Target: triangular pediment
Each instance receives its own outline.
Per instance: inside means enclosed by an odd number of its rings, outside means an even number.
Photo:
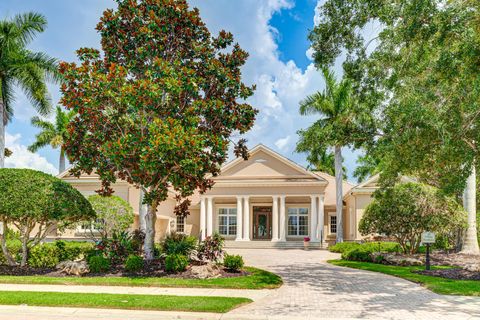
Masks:
[[[316,181],[324,181],[324,179],[318,176],[263,145],[260,145],[249,151],[250,156],[248,160],[244,160],[240,158],[236,159],[222,167],[221,174],[214,180],[233,179],[306,179]]]

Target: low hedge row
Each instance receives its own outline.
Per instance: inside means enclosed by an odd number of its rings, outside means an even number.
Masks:
[[[357,261],[372,262],[372,254],[376,252],[385,252],[392,253],[401,251],[401,248],[399,244],[394,242],[373,242],[365,243],[361,244],[353,242],[342,242],[329,247],[330,252],[334,252],[341,253],[344,260]]]
[[[75,260],[87,254],[93,247],[93,243],[87,242],[76,242],[59,240],[51,243],[42,243],[32,248],[29,255],[28,264],[31,267],[43,267],[52,268],[56,266],[59,262],[69,260]],[[20,241],[16,240],[6,241],[10,252],[18,262],[20,261],[21,245]],[[0,249],[0,264],[6,264],[6,260]]]

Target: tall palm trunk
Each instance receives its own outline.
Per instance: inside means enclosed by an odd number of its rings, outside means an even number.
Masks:
[[[62,146],[60,150],[59,165],[59,174],[63,173],[65,170],[65,152]]]
[[[468,254],[480,254],[480,251],[478,243],[477,232],[476,209],[476,174],[475,165],[473,165],[472,172],[467,180],[466,188],[464,194],[464,207],[468,214],[468,227],[465,235],[463,244],[461,252]]]
[[[5,156],[5,113],[1,92],[0,93],[0,168],[4,168]]]
[[[335,172],[336,194],[336,215],[337,223],[336,238],[336,242],[343,242],[343,189],[342,191],[343,183],[343,165],[342,167],[343,160],[341,150],[341,146],[336,145],[335,148]]]

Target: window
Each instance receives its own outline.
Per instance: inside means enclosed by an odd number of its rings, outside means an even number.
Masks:
[[[288,208],[288,236],[308,236],[308,208]]]
[[[329,217],[330,233],[332,234],[336,234],[337,230],[337,216],[335,215],[330,215]]]
[[[237,231],[237,209],[235,208],[219,208],[218,212],[219,226],[219,234],[227,236],[236,235]]]
[[[185,231],[185,217],[183,216],[176,216],[176,232],[184,233]]]
[[[96,227],[104,224],[104,220],[102,219],[97,219],[94,221],[88,222],[84,222],[77,227],[77,232],[85,233],[86,232],[97,232],[99,231]]]

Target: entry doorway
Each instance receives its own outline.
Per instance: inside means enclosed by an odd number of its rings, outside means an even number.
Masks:
[[[272,240],[272,206],[253,206],[253,240]]]

